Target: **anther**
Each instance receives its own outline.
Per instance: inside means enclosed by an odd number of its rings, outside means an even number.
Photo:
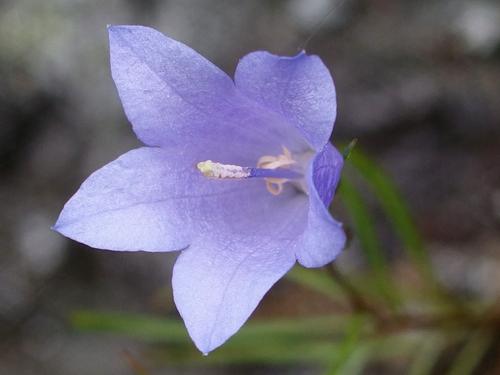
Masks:
[[[210,160],[206,160],[198,163],[197,166],[198,169],[205,177],[221,179],[235,179],[246,178],[250,176],[250,168],[235,165],[218,163]]]
[[[293,160],[291,152],[287,148],[283,146],[283,154],[276,156],[271,156],[267,155],[260,158],[257,164],[258,167],[264,169],[271,169],[273,170],[279,168],[288,168],[297,162]],[[265,178],[266,187],[269,192],[274,195],[279,195],[283,190],[283,185],[290,180],[286,178],[277,178],[278,176]]]

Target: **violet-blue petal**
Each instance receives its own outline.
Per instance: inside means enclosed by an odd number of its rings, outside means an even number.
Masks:
[[[291,215],[303,218],[302,229],[305,225],[307,198],[287,188],[278,198],[268,193],[261,180],[214,180],[205,178],[195,167],[198,155],[188,148],[174,147],[166,149],[144,147],[129,152],[95,172],[85,181],[77,192],[66,204],[54,228],[65,236],[96,248],[115,250],[173,251],[185,248],[194,239],[218,233],[231,233],[268,235],[274,233],[274,226]],[[289,207],[295,207],[293,213]]]
[[[231,336],[242,326],[269,288],[291,268],[295,261],[295,244],[307,225],[308,207],[308,199],[304,194],[297,192],[292,186],[287,186],[279,196],[273,196],[266,190],[262,181],[256,179],[245,183],[250,184],[256,183],[255,187],[246,193],[251,195],[234,198],[230,196],[218,202],[218,206],[202,204],[203,211],[213,211],[212,217],[205,222],[198,221],[199,229],[204,234],[195,239],[188,249],[183,251],[176,262],[173,275],[173,286],[175,303],[185,323],[191,337],[201,351],[207,353],[219,346]],[[203,228],[204,223],[208,229]]]
[[[338,183],[343,164],[343,160],[342,156],[331,144],[327,144],[321,152],[316,155],[312,162],[307,174],[307,181],[309,192],[309,209],[307,226],[298,243],[296,255],[299,263],[306,267],[320,267],[334,260],[345,246],[346,237],[341,223],[332,218],[328,210]]]
[[[188,194],[189,189],[179,178],[182,174],[182,168],[175,169],[175,153],[155,148],[141,148],[128,152],[95,172],[85,181],[77,192],[66,204],[54,228],[63,235],[96,248],[115,250],[173,251],[185,248],[189,243],[190,235],[183,222],[182,211],[177,209],[177,203],[173,198]]]
[[[273,284],[283,276],[296,262],[290,239],[259,236],[246,236],[232,235],[227,237],[205,238],[181,253],[174,267],[173,282],[174,300],[191,337],[200,351],[206,354],[221,345],[241,327]]]
[[[284,57],[273,55],[264,51],[257,51],[247,55],[240,60],[235,75],[236,87],[261,105],[279,113],[301,131],[311,147],[319,151],[329,141],[336,115],[336,96],[334,84],[331,75],[319,57],[302,52],[294,57]]]
[[[239,223],[238,215],[245,212],[221,208],[218,212],[216,208],[226,201],[230,205],[245,198],[256,199],[261,192],[255,184],[245,184],[241,181],[225,181],[218,184],[202,176],[195,168],[196,156],[187,149],[172,147],[168,149],[150,148],[144,147],[127,153],[95,172],[85,181],[77,192],[66,204],[54,228],[63,235],[96,248],[129,251],[137,250],[152,251],[170,251],[182,249],[189,245],[195,231],[197,236],[203,236],[203,230],[210,230],[210,225],[220,226],[223,216],[235,215],[234,222]]]
[[[249,99],[236,90],[233,81],[217,67],[186,45],[171,39],[153,29],[140,26],[110,26],[109,30],[111,69],[125,112],[139,138],[146,144],[152,146],[168,147],[172,145],[191,144],[192,148],[211,151],[212,158],[220,162],[255,162],[261,155],[279,152],[283,143],[287,144],[292,151],[303,149],[304,141],[280,116]]]
[[[315,155],[312,166],[312,186],[314,186],[324,206],[328,208],[332,201],[336,190],[337,185],[340,179],[341,173],[343,167],[344,161],[343,157],[337,149],[329,143],[328,143],[321,152]]]

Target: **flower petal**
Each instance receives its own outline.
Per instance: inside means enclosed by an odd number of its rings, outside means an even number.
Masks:
[[[197,237],[190,247],[181,253],[174,268],[173,279],[174,298],[178,309],[194,342],[202,352],[207,353],[222,344],[242,326],[269,288],[292,267],[295,261],[295,248],[296,240],[304,230],[306,224],[308,211],[308,201],[306,196],[289,186],[278,196],[273,196],[266,190],[262,181],[257,181],[257,188],[250,190],[254,196],[231,198],[218,201],[218,206],[203,206],[202,210],[215,211],[210,220],[210,229],[199,229],[204,234]]]
[[[191,337],[200,351],[206,354],[221,345],[241,327],[273,284],[283,276],[295,263],[295,257],[289,240],[277,241],[273,237],[231,236],[232,237],[205,238],[203,242],[196,243],[181,253],[174,267],[172,282],[175,302]]]
[[[331,144],[327,144],[322,151],[316,155],[312,162],[308,172],[309,204],[308,223],[306,228],[299,241],[296,254],[297,259],[304,267],[320,267],[334,260],[345,246],[346,237],[341,224],[331,217],[328,208],[333,198],[343,165],[343,160],[342,156]]]
[[[236,90],[233,81],[221,70],[189,47],[167,37],[153,29],[140,26],[110,26],[109,30],[111,67],[113,77],[126,113],[138,137],[146,144],[152,146],[165,146],[189,144],[193,147],[210,152],[214,161],[236,163],[234,156],[243,155],[248,162],[256,162],[259,156],[281,150],[281,145],[285,144],[293,151],[304,147],[299,133],[295,134],[280,116],[263,108],[247,98]]]
[[[179,171],[172,171],[169,154],[159,149],[151,148],[140,148],[127,153],[92,174],[82,185],[78,191],[66,204],[54,228],[63,235],[96,248],[115,250],[129,250],[164,251],[179,250],[188,246],[189,234],[177,209],[176,202],[171,198],[184,194],[179,181]]]
[[[344,162],[343,157],[335,147],[328,143],[321,152],[317,154],[313,160],[312,169],[312,185],[316,190],[321,200],[326,208],[331,204],[337,185],[339,181]]]
[[[279,113],[299,129],[307,140],[310,146],[318,151],[329,141],[336,115],[336,97],[334,84],[331,75],[319,57],[302,52],[294,57],[281,57],[262,51],[257,51],[249,54],[240,60],[235,75],[236,87],[258,103]]]
[[[205,178],[195,167],[198,156],[190,148],[173,147],[166,149],[144,147],[129,152],[92,174],[65,206],[54,228],[64,235],[93,247],[114,250],[174,251],[184,248],[194,239],[217,233],[231,233],[268,235],[274,233],[276,224],[284,221],[292,209],[294,216],[302,218],[301,226],[297,225],[297,232],[305,227],[307,204],[305,196],[297,193],[292,189],[287,189],[277,198],[268,193],[262,180],[255,179],[243,180],[216,180]]]
[[[173,251],[188,247],[194,230],[201,231],[193,222],[205,223],[214,221],[213,225],[218,225],[214,211],[220,200],[242,200],[241,196],[256,197],[255,185],[246,184],[242,181],[233,181],[233,185],[224,182],[216,184],[200,175],[195,166],[196,156],[181,148],[172,148],[168,150],[144,147],[127,153],[92,174],[82,185],[78,192],[67,202],[54,228],[63,235],[96,248],[115,250]]]

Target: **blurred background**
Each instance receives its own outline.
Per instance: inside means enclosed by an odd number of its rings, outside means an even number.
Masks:
[[[414,266],[405,249],[424,251],[442,288],[473,312],[489,308],[493,329],[485,323],[490,336],[482,336],[475,324],[456,340],[420,356],[418,360],[427,363],[428,373],[457,373],[500,374],[497,304],[500,294],[500,2],[492,0],[405,0],[272,0],[264,1],[196,0],[0,0],[0,307],[0,374],[181,374],[216,373],[263,374],[280,373],[299,374],[340,373],[393,374],[410,373],[411,354],[376,356],[352,357],[364,343],[354,333],[332,334],[331,342],[347,342],[332,348],[332,357],[342,352],[351,369],[328,368],[329,344],[280,349],[273,355],[232,360],[229,354],[205,360],[194,350],[186,337],[169,342],[168,332],[151,337],[96,332],[100,317],[86,314],[80,310],[143,314],[180,322],[172,300],[170,278],[175,255],[95,251],[50,231],[64,203],[90,173],[138,144],[123,113],[109,70],[106,24],[139,24],[151,26],[192,47],[232,75],[239,58],[252,50],[268,50],[275,54],[294,55],[302,48],[321,57],[333,74],[337,88],[339,114],[332,141],[340,146],[358,137],[356,149],[364,153],[352,161],[368,176],[383,174],[382,184],[375,177],[375,194],[387,180],[400,194],[413,219],[390,214],[394,197],[374,194],[346,166],[346,176],[357,189],[354,197],[346,184],[333,210],[351,232],[350,246],[341,256],[331,277],[341,297],[333,299],[306,285],[307,276],[300,274],[277,283],[251,319],[252,323],[274,319],[300,319],[341,312],[348,315],[373,310],[356,300],[370,280],[373,265],[379,282],[385,272],[395,285],[411,284],[418,293],[427,278],[416,271],[427,259]],[[404,303],[415,311],[435,311],[424,304],[434,299],[421,296]],[[351,291],[350,275],[357,275],[360,291]],[[370,307],[380,294],[367,291]],[[284,350],[296,350],[295,358],[283,358]],[[420,324],[410,320],[408,324],[419,334]],[[373,251],[384,257],[373,262]],[[414,374],[425,373],[414,363]]]

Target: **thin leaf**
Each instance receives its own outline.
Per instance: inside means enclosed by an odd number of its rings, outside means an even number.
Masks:
[[[353,139],[352,139],[350,143],[343,149],[342,154],[344,160],[348,160],[350,157],[352,151],[356,145],[359,139],[355,138]]]
[[[358,148],[350,153],[350,162],[370,186],[381,205],[384,212],[393,226],[395,232],[403,244],[408,257],[422,276],[423,281],[427,283],[432,295],[442,302],[447,304],[449,309],[466,310],[464,304],[443,288],[434,274],[431,262],[427,251],[424,246],[423,241],[414,223],[408,207],[395,184],[386,172],[385,172],[373,161]]]
[[[428,339],[420,345],[420,349],[416,351],[416,353],[410,365],[408,373],[410,375],[423,375],[432,374],[432,371],[436,364],[438,360],[440,355],[446,347],[446,341],[443,337],[439,336],[435,336]]]
[[[159,341],[169,343],[189,343],[190,341],[185,328],[181,321],[174,319],[162,319],[155,317],[136,314],[132,314],[108,312],[103,312],[85,311],[75,311],[70,317],[71,324],[76,328],[83,331],[88,331],[114,333],[122,334],[148,341],[154,342]]]
[[[151,347],[149,354],[150,360],[157,363],[178,364],[189,364],[189,366],[226,365],[255,364],[286,364],[303,363],[322,364],[327,362],[333,352],[337,350],[338,344],[331,340],[291,340],[275,342],[264,339],[259,343],[253,342],[236,342],[232,339],[207,356],[202,356],[200,352],[196,350],[193,344],[187,345],[156,345]]]
[[[343,342],[342,342],[337,350],[334,361],[330,367],[327,372],[328,375],[346,374],[345,370],[351,358],[358,347],[359,340],[361,335],[361,332],[365,322],[360,316],[359,318],[351,320],[351,321],[347,329],[346,336]]]
[[[272,345],[263,344],[242,347],[233,343],[229,343],[208,357],[209,362],[216,364],[253,364],[257,363],[264,364],[282,364],[305,363],[317,364],[326,363],[330,357],[332,352],[338,350],[338,344],[334,342],[325,340],[321,341],[306,342],[302,341],[290,341]]]
[[[73,313],[70,319],[73,326],[79,330],[88,331],[119,333],[153,342],[178,343],[191,343],[185,328],[180,320],[153,317],[135,314],[116,313],[108,312],[78,311]],[[324,316],[311,318],[291,319],[283,319],[271,321],[257,321],[246,324],[237,335],[230,340],[237,343],[252,342],[259,342],[263,340],[292,340],[324,338],[330,338],[344,332],[352,319],[356,319],[360,315],[352,314],[342,314],[344,315]]]
[[[335,341],[337,337],[345,335],[346,327],[351,327],[351,321],[361,318],[355,314],[309,318],[305,319],[252,322],[248,324],[221,348],[211,353],[208,357],[204,357],[196,350],[188,337],[184,326],[180,320],[164,319],[134,314],[112,313],[85,311],[79,311],[72,314],[71,321],[76,328],[85,331],[96,331],[102,333],[113,333],[138,338],[152,343],[165,345],[158,359],[163,359],[171,363],[188,363],[192,364],[198,362],[220,364],[257,363],[327,363],[331,358],[332,353],[336,352],[338,345]]]
[[[463,348],[458,354],[450,368],[449,375],[467,375],[472,374],[474,370],[480,362],[489,348],[495,336],[494,332],[486,332],[483,330],[476,330],[467,340]]]
[[[359,239],[363,251],[368,263],[374,272],[375,279],[374,281],[379,291],[393,307],[399,305],[400,301],[397,291],[390,278],[389,267],[384,257],[378,237],[375,230],[373,218],[368,211],[361,195],[355,187],[350,182],[344,174],[338,190],[341,200],[347,209],[352,221],[355,233]]]
[[[434,279],[432,268],[427,252],[424,248],[423,242],[414,224],[408,208],[404,200],[395,185],[387,174],[364,154],[358,149],[352,151],[350,155],[350,161],[372,188],[382,206],[382,208],[392,224],[396,233],[403,243],[409,257],[415,264],[423,275],[425,279]]]
[[[346,363],[343,364],[341,375],[353,375],[364,374],[364,370],[369,363],[370,359],[370,351],[368,346],[363,344],[359,344],[351,354]]]

